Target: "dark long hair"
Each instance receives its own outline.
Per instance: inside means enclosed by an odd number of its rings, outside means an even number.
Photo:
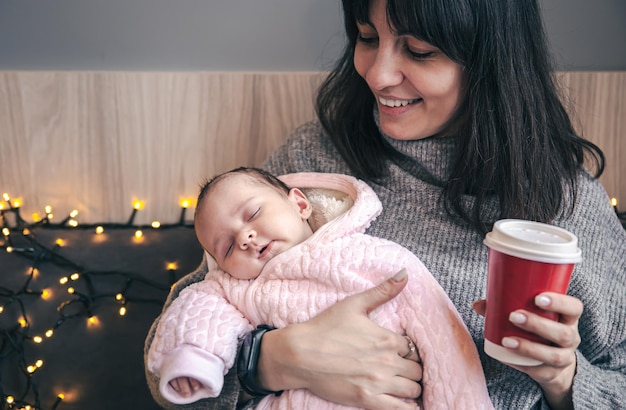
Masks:
[[[562,213],[571,212],[577,195],[576,179],[587,158],[592,163],[596,178],[604,171],[604,156],[599,147],[577,135],[559,96],[539,8],[535,0],[514,1],[492,0],[387,0],[388,21],[398,33],[412,35],[437,47],[452,60],[463,67],[466,87],[454,124],[461,141],[450,178],[443,183],[444,204],[449,213],[458,215],[481,231],[485,230],[492,221],[486,221],[480,210],[490,197],[496,194],[500,205],[500,217],[513,217],[549,222]],[[397,160],[401,155],[392,149],[381,136],[373,118],[374,98],[366,83],[355,70],[353,60],[357,34],[356,22],[369,22],[369,5],[367,1],[343,0],[344,22],[348,41],[342,56],[319,90],[316,107],[319,119],[343,157],[356,175],[367,180],[375,180],[385,176],[389,160]],[[472,205],[464,205],[463,195],[473,195]]]

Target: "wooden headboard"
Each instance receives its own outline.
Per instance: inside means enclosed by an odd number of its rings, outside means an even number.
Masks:
[[[0,71],[0,192],[21,200],[22,216],[29,221],[33,212],[42,215],[45,205],[51,205],[57,221],[74,209],[79,211],[78,222],[124,222],[129,218],[135,200],[143,200],[144,206],[134,219],[137,224],[146,224],[157,218],[166,223],[177,221],[181,213],[180,200],[195,199],[201,180],[235,166],[259,164],[297,125],[314,118],[313,103],[315,91],[324,74],[316,72],[159,72]],[[610,195],[626,207],[626,164],[620,160],[626,156],[626,72],[558,72],[567,104],[581,133],[604,149],[608,166],[601,180]]]

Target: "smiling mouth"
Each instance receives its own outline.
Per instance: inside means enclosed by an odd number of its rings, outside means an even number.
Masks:
[[[381,105],[382,105],[395,108],[396,107],[402,107],[406,106],[410,104],[413,104],[422,100],[421,98],[409,100],[398,100],[386,99],[382,97],[379,97],[378,99]]]

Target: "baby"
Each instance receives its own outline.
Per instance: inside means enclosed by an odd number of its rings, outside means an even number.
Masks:
[[[409,251],[395,243],[363,234],[371,222],[380,212],[381,204],[374,192],[364,183],[346,175],[308,173],[292,174],[277,178],[259,169],[240,168],[218,176],[203,186],[199,195],[195,218],[196,236],[206,252],[210,269],[204,281],[189,286],[164,310],[147,357],[148,368],[160,377],[160,390],[163,397],[174,403],[183,404],[219,395],[223,385],[223,377],[234,364],[239,340],[260,324],[282,327],[309,319],[327,307],[350,295],[370,288],[405,268],[409,276],[408,284],[396,298],[371,313],[371,318],[381,325],[409,338],[409,357],[416,344],[424,367],[422,402],[427,409],[472,408],[492,408],[475,345],[458,313],[441,287],[419,260]],[[286,391],[279,396],[269,395],[258,401],[257,408],[305,408],[328,409],[342,407],[322,400],[303,389]],[[313,189],[308,196],[300,189],[289,186]],[[338,208],[345,212],[329,212],[328,208]],[[312,203],[319,202],[318,210]]]

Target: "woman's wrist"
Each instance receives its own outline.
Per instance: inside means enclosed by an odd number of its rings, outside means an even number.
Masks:
[[[300,325],[290,325],[284,328],[278,329],[265,333],[257,367],[257,382],[266,389],[274,391],[290,390],[306,387],[298,383],[297,381],[291,374],[292,365],[299,363],[293,351],[290,341],[293,333]]]
[[[561,373],[560,377],[550,382],[545,383],[541,385],[545,398],[553,410],[566,410],[573,409],[573,381],[576,371],[576,363],[566,369]]]

